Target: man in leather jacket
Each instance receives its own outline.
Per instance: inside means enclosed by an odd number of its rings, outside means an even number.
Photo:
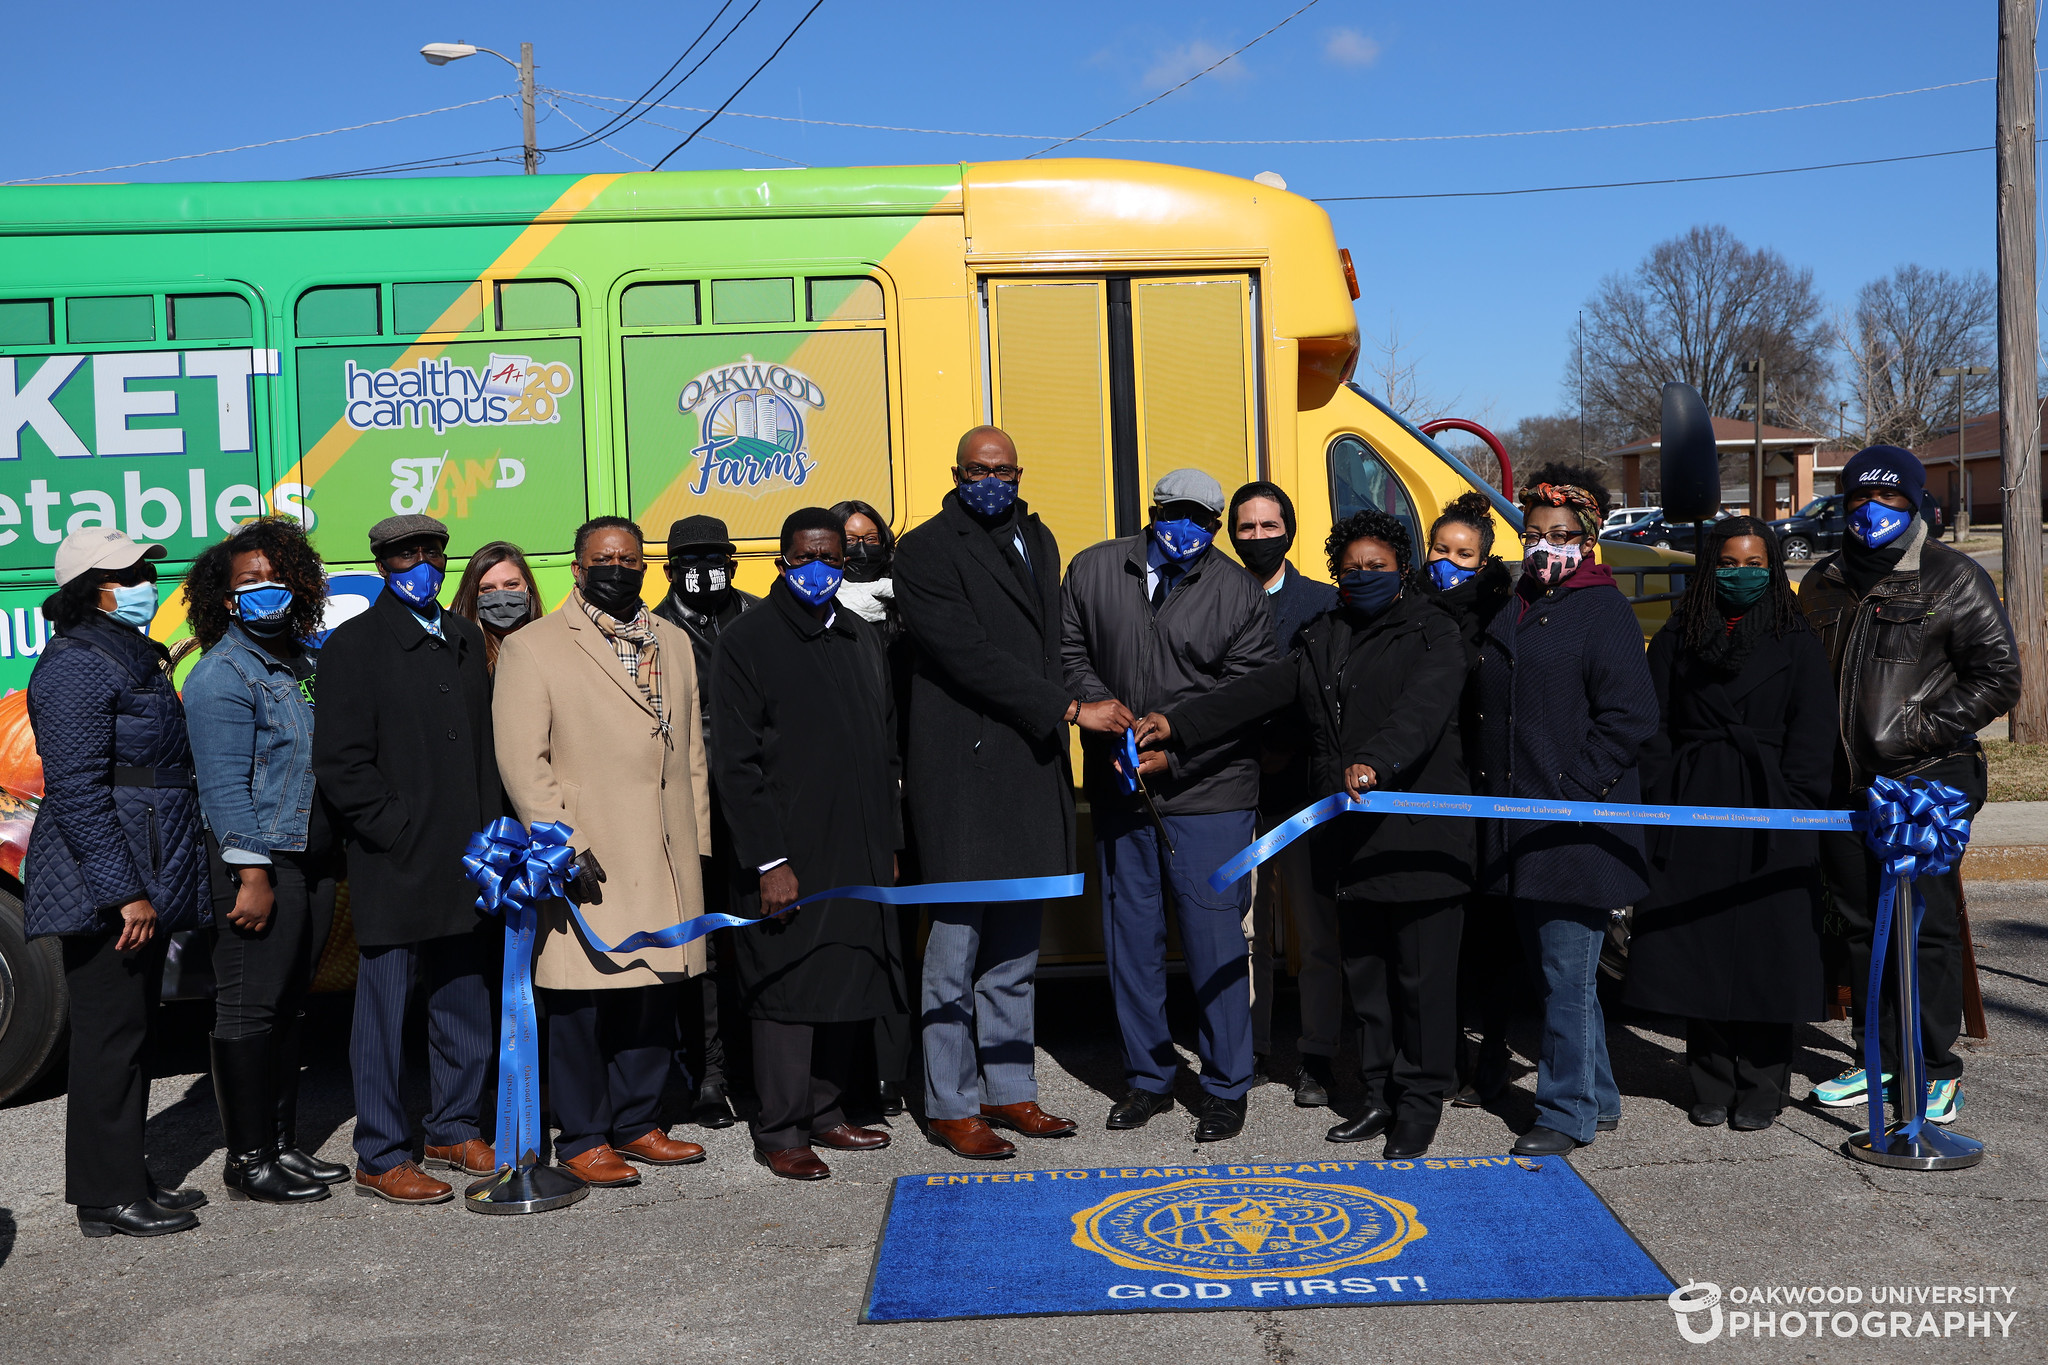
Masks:
[[[724,520],[699,514],[674,522],[669,531],[665,569],[673,588],[655,609],[655,614],[684,630],[691,640],[698,682],[698,698],[709,742],[711,659],[721,632],[761,600],[734,587],[736,549]],[[698,1031],[693,1018],[702,1014],[699,1087],[693,1116],[702,1126],[723,1128],[735,1122],[728,1098],[727,1071],[742,1069],[729,1066],[719,1025],[721,982],[718,960],[723,933],[704,939],[709,959],[706,972],[691,981],[685,991],[684,1030],[686,1040]],[[704,903],[709,911],[729,910],[729,891],[725,872],[730,834],[714,788],[712,795],[712,855],[704,867]]]
[[[1842,749],[1836,763],[1834,806],[1860,810],[1873,776],[1920,777],[1966,792],[1973,815],[1986,796],[1986,768],[1977,732],[2016,703],[2020,690],[2020,666],[2009,619],[1988,573],[1972,559],[1939,543],[1917,511],[1926,473],[1913,453],[1894,446],[1872,446],[1851,459],[1841,473],[1848,523],[1843,549],[1816,564],[1800,585],[1800,606],[1828,649],[1837,688]],[[1959,916],[1959,875],[1920,879],[1927,909],[1919,940],[1922,1043],[1930,1085],[1929,1118],[1947,1123],[1961,1106],[1961,1062],[1952,1048],[1960,1028],[1963,960]],[[1823,834],[1822,857],[1835,907],[1847,923],[1852,1020],[1860,1053],[1875,906],[1883,884],[1878,865],[1855,834]],[[1865,1103],[1867,1082],[1859,1065],[1815,1089],[1816,1101],[1834,1108]],[[1887,1080],[1896,1073],[1897,1022],[1890,988],[1881,997],[1881,1043]]]

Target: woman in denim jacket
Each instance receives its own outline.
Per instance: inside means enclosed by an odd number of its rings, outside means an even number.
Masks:
[[[232,1196],[276,1204],[320,1200],[350,1172],[299,1150],[295,1131],[301,1006],[333,923],[340,846],[316,790],[311,764],[317,652],[308,641],[318,631],[326,592],[322,563],[296,521],[266,517],[246,523],[195,561],[184,585],[192,630],[206,652],[189,676],[184,693],[201,806],[218,848],[215,1024],[211,1044],[213,1078],[228,1146],[224,1181]]]

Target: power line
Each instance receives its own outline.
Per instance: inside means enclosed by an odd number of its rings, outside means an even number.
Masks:
[[[730,105],[780,54],[823,4],[825,0],[816,0],[769,55],[729,96],[680,142],[653,165],[656,171],[700,133]]]
[[[671,95],[699,71],[746,23],[760,6],[763,0],[753,0],[753,2],[704,55],[681,76],[661,92],[661,99]],[[599,131],[606,133],[622,129],[638,119],[646,111],[642,110],[640,114],[636,114],[626,118],[621,122],[609,123]],[[585,139],[560,148],[555,148],[547,150],[572,150],[588,145],[594,139]],[[727,5],[721,7],[718,14],[722,15],[730,4],[729,0]],[[643,93],[642,100],[633,102],[637,105],[646,101]],[[713,22],[714,27],[717,18],[715,14]],[[678,58],[677,65],[681,62],[682,58]],[[686,50],[684,57],[688,55]]]
[[[346,171],[325,173],[303,177],[307,180],[320,180],[349,178],[386,173],[401,173],[469,165],[517,161],[523,158],[499,156],[492,153],[511,151],[523,152],[523,144],[512,144],[504,146],[416,159],[412,161],[392,163]]]
[[[500,94],[455,105],[361,123],[333,129],[215,150],[69,172],[5,181],[0,183],[20,185],[178,162],[292,143],[460,110],[516,97],[510,94]]]
[[[594,142],[643,167],[648,167],[649,163],[625,151],[603,137],[592,137],[590,130],[585,127],[557,103],[554,99],[543,93],[543,98],[551,110],[565,119],[585,135],[584,145],[589,145]]]
[[[1516,196],[1559,192],[1694,183],[1793,174],[1833,169],[1932,159],[1993,150],[1991,146],[1984,146],[1919,154],[1734,173],[1585,184],[1471,191],[1314,197],[1313,202],[1322,203]]]
[[[1273,26],[1209,66],[1197,72],[1165,91],[1121,114],[1072,137],[1063,138],[1028,155],[1026,159],[1037,157],[1069,143],[1086,138],[1149,107],[1226,63],[1287,25],[1322,0],[1308,0],[1308,2]]]
[[[695,48],[712,30],[730,7],[734,0],[724,0],[711,19],[671,65],[637,97],[628,103],[628,109],[615,112],[612,118],[593,133],[585,129],[585,143],[602,140],[603,136],[612,130],[612,125],[645,102],[654,92],[688,57]],[[553,150],[570,150],[565,147]]]
[[[788,163],[795,168],[807,168],[807,163],[754,147],[704,135],[700,140]],[[547,91],[548,96],[560,96],[568,102],[603,111],[600,106],[589,104],[587,100],[571,98],[565,92]],[[649,127],[682,133],[688,130],[661,123],[651,118],[643,117],[640,121]],[[644,167],[650,164],[608,141],[601,144]],[[580,129],[582,125],[561,108],[554,98],[547,98],[550,107]]]
[[[1786,106],[1609,124],[1486,132],[1345,138],[1213,139],[1122,137],[1094,138],[1085,133],[1067,141],[1086,140],[1118,144],[1196,146],[1323,146],[1389,144],[1502,139],[1671,126],[1813,110],[1955,89],[1987,83],[1996,78],[1987,77],[1921,87]],[[1047,133],[1022,133],[930,128],[784,116],[725,110],[724,117],[859,130],[940,136],[1039,141],[1058,136]],[[620,97],[554,89],[552,93],[626,104]],[[706,107],[656,103],[652,107],[699,113],[712,112]]]

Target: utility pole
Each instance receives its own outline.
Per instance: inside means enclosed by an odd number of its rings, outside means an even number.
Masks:
[[[1966,445],[1966,430],[1965,385],[1966,377],[1991,375],[1996,371],[1990,366],[1953,366],[1937,368],[1937,377],[1955,377],[1957,381],[1958,451],[1956,459],[1957,477],[1959,485],[1957,538],[1959,542],[1968,534],[1972,516],[1972,499],[1965,457]]]
[[[1750,464],[1750,515],[1761,521],[1771,521],[1775,506],[1763,511],[1763,493],[1764,461],[1762,432],[1765,388],[1765,361],[1760,355],[1745,368],[1755,377],[1753,412],[1753,447]]]
[[[518,67],[522,106],[524,145],[524,174],[531,175],[537,174],[539,160],[536,141],[535,118],[535,94],[533,46],[530,42],[521,42]]]
[[[1998,330],[2003,511],[2003,582],[2007,609],[2015,634],[2022,674],[2022,693],[2010,716],[2010,739],[2027,743],[2048,742],[2048,617],[2044,617],[2042,534],[2043,517],[2038,376],[2039,352],[2036,269],[2036,0],[2000,0],[1996,91]]]

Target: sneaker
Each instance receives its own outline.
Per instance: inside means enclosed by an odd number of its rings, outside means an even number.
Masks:
[[[1816,1084],[1811,1093],[1811,1100],[1824,1107],[1846,1107],[1866,1103],[1868,1087],[1864,1068],[1848,1069],[1832,1079]],[[1883,1073],[1883,1083],[1890,1083],[1894,1077],[1889,1073]]]
[[[1963,1107],[1964,1099],[1959,1079],[1945,1079],[1932,1082],[1928,1086],[1925,1118],[1931,1122],[1945,1125],[1953,1123]]]

